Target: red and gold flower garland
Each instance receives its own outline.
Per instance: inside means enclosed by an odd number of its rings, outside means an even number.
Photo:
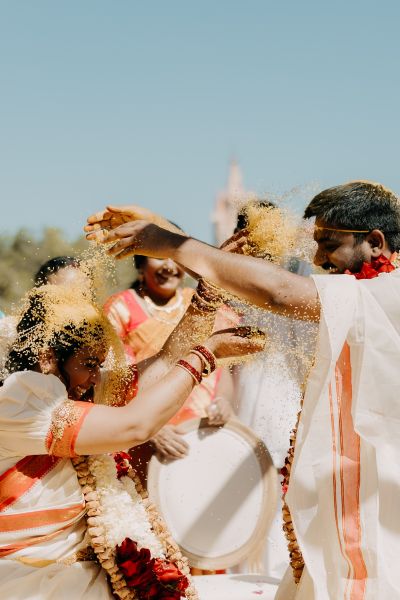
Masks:
[[[290,473],[294,457],[297,428],[300,420],[301,412],[301,408],[298,414],[296,425],[290,437],[290,445],[287,456],[285,460],[285,464],[281,471],[283,478],[282,484],[283,500],[282,512],[283,520],[283,530],[288,543],[289,557],[295,583],[298,584],[301,578],[305,563],[297,541],[293,526],[292,519],[289,508],[285,500],[286,493],[288,489],[290,478]]]
[[[139,548],[137,541],[126,537],[118,546],[111,546],[107,540],[107,528],[102,518],[103,512],[100,490],[97,489],[97,481],[91,470],[89,457],[79,457],[72,459],[86,503],[88,532],[94,552],[100,564],[107,574],[114,595],[122,600],[178,600],[183,597],[189,600],[198,600],[198,595],[190,580],[190,572],[187,561],[182,555],[178,546],[172,538],[164,522],[159,515],[155,506],[151,503],[147,492],[142,486],[125,453],[117,453],[114,457],[116,465],[115,477],[119,479],[127,477],[132,481],[144,507],[151,530],[161,544],[163,556],[152,556],[150,550],[144,547]]]

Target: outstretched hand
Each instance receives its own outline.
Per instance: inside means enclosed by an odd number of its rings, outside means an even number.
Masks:
[[[91,233],[86,237],[89,239],[96,239],[104,243],[110,244],[107,250],[109,254],[113,256],[117,259],[121,259],[136,254],[158,258],[164,258],[169,256],[172,249],[187,239],[183,235],[178,235],[147,221],[138,220],[124,223],[111,230],[103,231],[100,240],[95,233]]]
[[[157,455],[165,459],[171,460],[183,458],[188,454],[189,447],[186,441],[185,441],[178,428],[172,425],[167,424],[151,439],[155,447]]]
[[[220,397],[216,397],[209,405],[206,409],[207,416],[209,424],[215,426],[222,426],[234,417],[234,412],[230,403],[226,398]]]
[[[109,241],[107,233],[118,228],[127,223],[140,220],[155,224],[165,229],[182,234],[182,231],[163,217],[155,213],[148,209],[135,205],[116,206],[108,205],[104,210],[96,213],[88,217],[87,224],[84,228],[88,240],[96,240],[102,242]]]
[[[256,256],[259,254],[259,250],[255,244],[251,242],[250,237],[250,232],[246,229],[242,229],[235,233],[231,237],[224,241],[220,247],[220,249],[230,253],[251,255]]]
[[[206,341],[205,344],[214,354],[218,360],[227,360],[255,354],[264,350],[266,342],[266,334],[259,329],[245,326],[230,328],[213,333]]]

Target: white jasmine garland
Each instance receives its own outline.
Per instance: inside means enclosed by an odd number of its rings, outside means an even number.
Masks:
[[[137,543],[139,549],[146,548],[150,551],[152,557],[166,559],[161,543],[151,529],[147,512],[132,480],[128,477],[117,478],[116,464],[113,457],[109,455],[97,455],[87,458],[90,470],[96,479],[96,489],[102,509],[102,514],[98,518],[105,531],[108,546],[114,547],[121,544],[125,538],[129,538]]]

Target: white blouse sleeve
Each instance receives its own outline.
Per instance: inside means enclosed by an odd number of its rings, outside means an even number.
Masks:
[[[46,444],[51,429],[53,412],[68,400],[66,388],[56,376],[43,374],[30,371],[15,373],[8,377],[0,389],[0,456],[6,457],[49,454]]]

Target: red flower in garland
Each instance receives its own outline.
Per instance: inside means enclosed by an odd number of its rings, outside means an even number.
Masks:
[[[180,592],[185,592],[189,584],[189,581],[173,563],[165,561],[158,559],[157,558],[154,562],[153,570],[159,582],[163,584],[164,586],[169,587]]]
[[[158,582],[149,588],[148,595],[145,596],[145,600],[180,600],[182,594],[178,591],[169,590],[168,588],[163,588]]]
[[[121,545],[117,547],[117,551],[118,565],[124,576],[128,586],[135,588],[149,588],[154,581],[153,564],[153,560],[149,550],[143,548],[138,550],[136,542],[133,542],[130,538],[126,538]]]
[[[364,262],[361,269],[358,273],[354,273],[349,270],[345,270],[345,274],[349,274],[355,276],[356,279],[371,279],[377,277],[381,273],[389,273],[396,269],[391,261],[386,257],[382,254],[376,259],[370,262],[371,263]]]
[[[124,476],[127,476],[129,471],[130,465],[130,456],[128,453],[121,451],[122,452],[117,452],[112,455],[114,459],[116,464],[117,474],[118,479]]]
[[[152,559],[149,550],[144,548],[139,550],[136,542],[132,541],[130,538],[126,538],[121,545],[117,547],[117,564],[124,576],[128,586],[134,588],[140,600],[179,600],[182,596],[189,585],[189,581],[173,563],[159,559]]]

